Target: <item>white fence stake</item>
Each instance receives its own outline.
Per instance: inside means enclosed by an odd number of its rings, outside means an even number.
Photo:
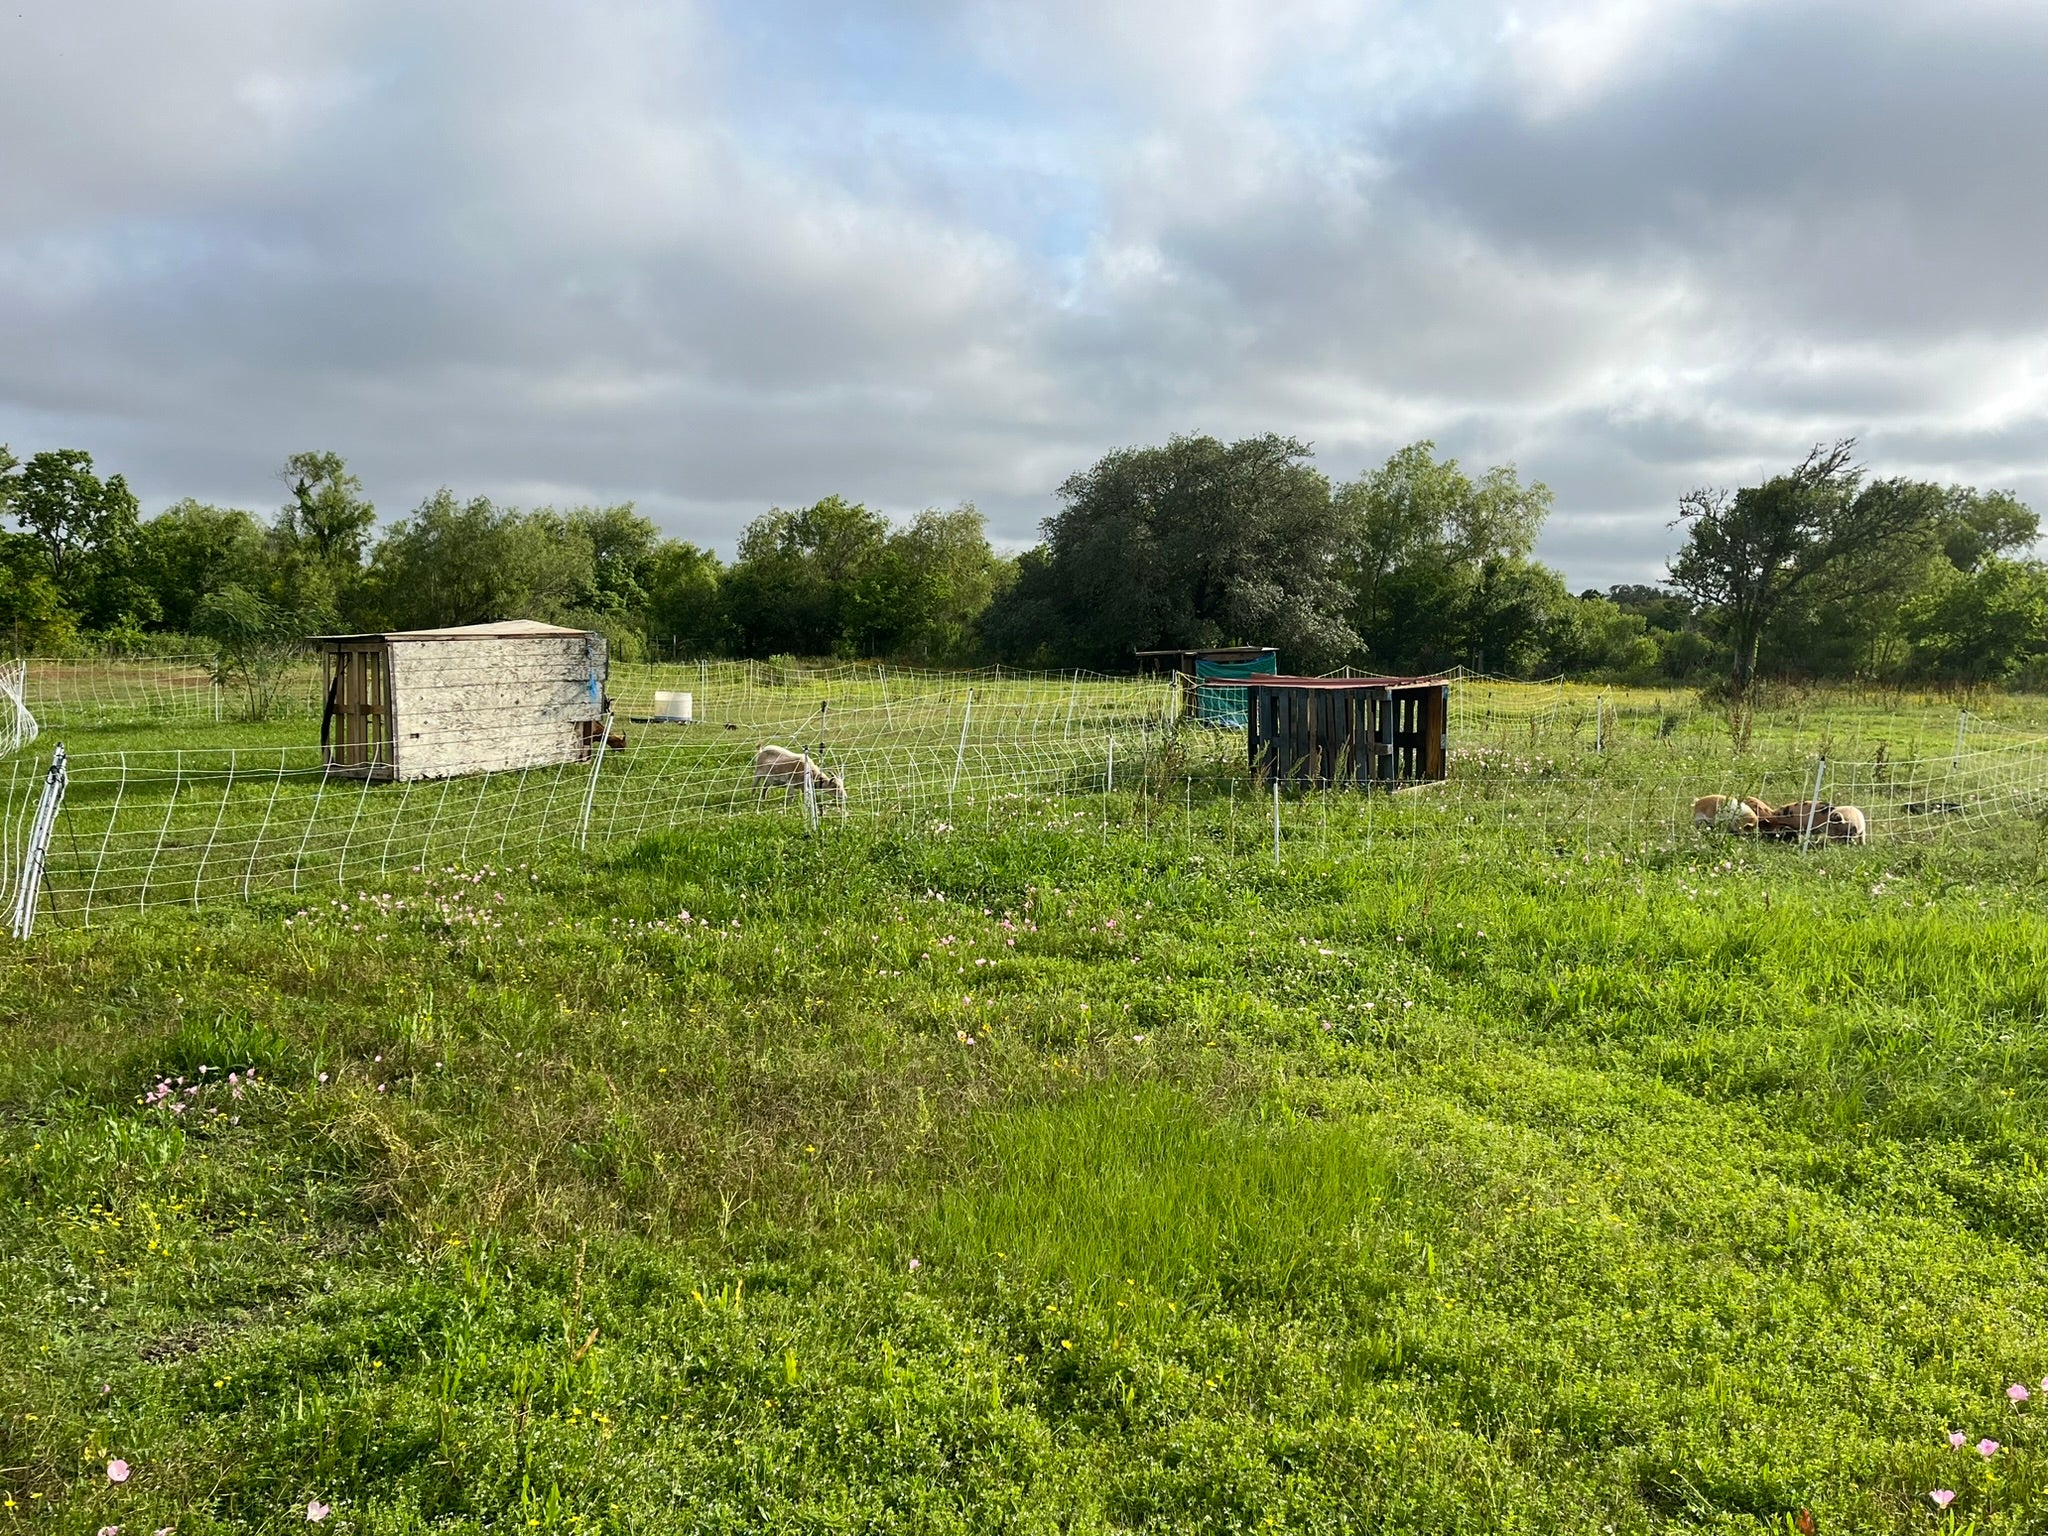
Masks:
[[[1274,862],[1277,870],[1281,867],[1281,828],[1280,805],[1280,785],[1276,775],[1272,785],[1273,803]]]
[[[1818,810],[1820,797],[1826,769],[1826,760],[1824,756],[1817,761],[1815,780],[1808,802],[1801,840],[1801,852],[1805,852],[1809,846],[1815,817]]]
[[[1108,742],[1106,761],[1105,788],[1105,795],[1114,793],[1115,740],[1112,735]]]
[[[610,734],[612,715],[608,711],[603,718],[601,729],[592,754],[592,769],[586,788],[579,827],[577,846],[581,850],[587,847],[588,826],[596,792],[600,765],[607,749],[606,744]]]
[[[1967,708],[1959,711],[1957,733],[1951,772],[1953,776],[1960,769],[1960,758],[1964,754],[1968,717]]]
[[[65,749],[60,743],[54,750],[26,847],[15,900],[11,929],[15,939],[27,939],[32,933],[43,879],[49,842],[68,781]]]
[[[814,834],[817,830],[819,817],[815,783],[810,762],[807,758],[803,765],[803,802],[807,831]]]
[[[1074,712],[1078,692],[1079,670],[1075,669],[1072,675],[1063,736],[1064,740],[1071,740]]]
[[[948,804],[952,804],[964,763],[965,748],[967,743],[975,694],[973,689],[968,689],[966,696],[962,726],[956,756],[956,761],[948,792]]]

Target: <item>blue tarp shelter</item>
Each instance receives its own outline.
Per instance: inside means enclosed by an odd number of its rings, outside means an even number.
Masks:
[[[1247,689],[1222,686],[1203,686],[1217,681],[1277,675],[1277,653],[1268,652],[1242,661],[1197,659],[1195,663],[1194,715],[1198,722],[1209,727],[1244,729],[1247,725]]]

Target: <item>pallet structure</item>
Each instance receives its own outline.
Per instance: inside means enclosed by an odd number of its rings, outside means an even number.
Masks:
[[[1260,782],[1299,788],[1369,787],[1446,779],[1448,772],[1449,683],[1441,679],[1404,677],[1328,678],[1273,676],[1231,682],[1247,694],[1247,749],[1251,770]]]

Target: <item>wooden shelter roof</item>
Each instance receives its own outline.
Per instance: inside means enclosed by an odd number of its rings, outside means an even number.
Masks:
[[[308,636],[308,643],[328,642],[477,640],[544,637],[571,638],[588,635],[591,631],[553,625],[521,619],[421,630]]]

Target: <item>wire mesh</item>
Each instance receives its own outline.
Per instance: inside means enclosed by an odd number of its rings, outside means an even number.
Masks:
[[[26,696],[27,662],[18,660],[11,662],[0,662],[0,758],[18,752],[35,741],[39,733],[39,722],[28,706]]]
[[[1249,794],[1243,734],[1203,729],[1178,715],[1180,696],[1169,682],[1078,673],[931,673],[883,666],[710,663],[615,667],[611,686],[624,748],[494,773],[463,773],[458,741],[436,743],[447,777],[382,783],[330,770],[315,744],[76,752],[44,875],[47,919],[85,924],[115,911],[224,902],[284,891],[346,900],[355,886],[424,867],[529,861],[553,850],[621,845],[689,820],[744,815],[815,816],[826,830],[841,817],[909,817],[943,827],[973,816],[1118,814],[1130,804],[1169,827],[1176,802],[1190,827],[1205,819],[1239,847],[1267,841],[1265,790]],[[1281,853],[1304,838],[1438,836],[1587,849],[1673,848],[1723,828],[1694,826],[1694,800],[1703,795],[1753,796],[1774,806],[1811,799],[1860,808],[1873,846],[2003,832],[2048,813],[2048,732],[1975,716],[1844,714],[1773,725],[1738,744],[1721,718],[1689,695],[1631,695],[1619,705],[1603,691],[1554,681],[1534,685],[1454,676],[1449,780],[1366,796],[1281,798]],[[10,897],[47,754],[19,751],[0,768],[0,898]],[[830,783],[762,782],[754,756],[765,743],[806,754]],[[693,724],[653,722],[655,691],[693,692]],[[1824,821],[1808,852],[1838,853]]]

